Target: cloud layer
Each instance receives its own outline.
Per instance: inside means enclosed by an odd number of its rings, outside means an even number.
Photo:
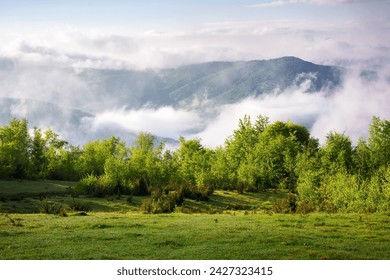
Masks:
[[[390,115],[389,107],[390,101],[390,72],[385,69],[376,81],[368,81],[360,76],[359,72],[350,72],[346,78],[343,87],[336,92],[330,95],[326,92],[306,93],[300,88],[291,88],[280,94],[276,95],[272,94],[257,98],[249,98],[237,104],[229,105],[223,107],[216,118],[208,124],[207,128],[194,136],[202,138],[205,144],[213,147],[223,144],[224,140],[237,128],[238,120],[246,114],[251,116],[254,121],[259,114],[270,117],[271,121],[281,120],[285,121],[289,120],[305,125],[310,128],[313,137],[319,138],[320,142],[324,142],[328,133],[334,131],[348,135],[355,143],[361,137],[367,137],[369,125],[373,116],[378,116],[389,119]]]
[[[51,127],[59,132],[61,136],[78,144],[97,137],[108,137],[113,134],[129,139],[139,131],[147,131],[159,136],[176,139],[182,135],[188,138],[197,137],[202,139],[204,144],[211,147],[222,145],[225,139],[237,128],[238,120],[246,114],[251,116],[253,120],[260,114],[270,117],[271,121],[282,120],[288,120],[309,126],[313,136],[318,138],[323,142],[327,134],[332,130],[349,135],[355,142],[360,137],[367,137],[368,127],[374,115],[390,119],[390,59],[371,59],[364,61],[350,61],[344,62],[348,70],[341,88],[332,93],[326,92],[306,93],[306,89],[310,86],[311,76],[301,77],[300,87],[292,87],[279,94],[270,93],[257,98],[251,97],[238,103],[210,109],[205,112],[203,106],[194,106],[194,108],[178,109],[170,107],[162,107],[157,109],[145,108],[138,110],[128,110],[124,107],[110,107],[107,102],[95,99],[93,88],[77,75],[77,68],[70,68],[59,62],[53,63],[43,60],[35,61],[4,58],[0,60],[0,79],[2,86],[0,90],[0,97],[16,98],[52,102],[66,108],[53,110],[64,110],[57,113],[62,119],[56,121],[49,118],[50,112],[42,113],[38,103],[23,101],[10,106],[11,114],[17,117],[28,117],[32,114],[38,116],[36,124],[44,128]],[[74,117],[67,108],[94,108],[91,115],[84,116],[76,128],[69,120]],[[77,133],[68,130],[77,129]]]
[[[15,58],[32,63],[55,63],[80,68],[94,68],[107,69],[135,68],[139,69],[175,67],[188,64],[219,60],[230,61],[273,58],[290,55],[318,63],[337,61],[341,59],[349,59],[370,58],[388,55],[390,48],[390,23],[389,16],[381,10],[382,6],[377,6],[375,18],[370,12],[375,8],[367,9],[367,14],[363,13],[358,17],[354,16],[343,20],[317,20],[310,17],[290,19],[272,19],[208,22],[183,30],[179,28],[162,31],[155,30],[134,32],[127,32],[122,29],[114,30],[91,29],[71,26],[55,26],[46,29],[30,31],[24,27],[0,28],[0,55],[4,57]],[[276,1],[263,3],[258,5],[282,5],[298,1]],[[331,2],[318,0],[309,2],[323,3]],[[330,1],[334,3],[355,1]]]
[[[128,31],[126,26],[88,28],[69,24],[54,24],[48,28],[29,28],[28,24],[18,23],[0,28],[0,97],[6,97],[53,102],[64,107],[81,109],[96,114],[84,118],[82,127],[84,135],[105,131],[115,126],[114,132],[122,130],[131,133],[141,130],[148,131],[166,137],[201,137],[206,145],[214,146],[222,144],[224,139],[233,132],[240,117],[247,113],[254,118],[259,114],[267,115],[273,120],[290,120],[310,125],[313,135],[322,139],[331,130],[345,132],[354,139],[364,134],[373,115],[390,118],[388,105],[390,101],[388,61],[390,50],[390,18],[388,14],[388,1],[348,0],[277,0],[259,2],[245,8],[252,13],[271,8],[300,6],[338,9],[348,5],[352,15],[341,19],[325,18],[317,19],[313,16],[301,17],[270,17],[264,12],[252,17],[207,21],[184,27],[179,23],[174,27],[150,30]],[[166,68],[210,61],[233,61],[277,58],[283,56],[295,56],[311,62],[349,66],[351,71],[342,88],[331,96],[325,92],[306,94],[302,88],[291,88],[279,95],[270,95],[245,100],[240,103],[217,108],[207,115],[195,110],[184,111],[168,107],[130,111],[124,108],[108,107],[109,101],[96,100],[93,88],[76,74],[86,68],[109,69],[133,69]],[[28,103],[11,107],[15,116],[28,116]],[[377,78],[369,80],[360,78],[361,69],[371,69],[379,73]],[[358,5],[364,5],[365,9],[354,12]],[[336,8],[330,5],[341,5]]]
[[[198,113],[194,111],[178,110],[171,107],[164,107],[156,109],[130,110],[119,109],[121,110],[111,110],[97,115],[92,122],[92,130],[97,129],[102,126],[118,125],[123,129],[136,133],[140,131],[150,132],[156,135],[168,138],[178,139],[181,135],[188,135],[195,131],[200,131],[204,129],[205,125],[205,121]]]
[[[361,137],[367,137],[369,125],[373,116],[390,119],[389,105],[390,101],[390,67],[382,67],[378,73],[362,77],[361,70],[357,66],[354,70],[350,70],[346,76],[342,87],[333,93],[325,92],[306,93],[306,89],[309,85],[310,80],[298,87],[292,87],[281,93],[277,94],[270,93],[256,98],[250,97],[238,103],[215,108],[211,114],[205,115],[204,112],[194,110],[190,111],[181,110],[165,107],[158,109],[131,110],[127,111],[123,109],[105,112],[97,115],[91,122],[94,129],[104,126],[115,125],[132,132],[141,131],[148,131],[163,137],[168,137],[176,139],[180,136],[201,138],[203,143],[209,147],[215,147],[223,144],[226,138],[230,136],[237,127],[239,119],[248,114],[254,121],[259,114],[270,117],[271,121],[281,120],[285,121],[289,120],[307,126],[310,130],[313,137],[319,138],[320,142],[324,142],[328,133],[334,131],[348,135],[355,143]]]

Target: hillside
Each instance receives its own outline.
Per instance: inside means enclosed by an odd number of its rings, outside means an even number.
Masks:
[[[341,68],[313,64],[294,57],[284,57],[279,59],[251,61],[229,62],[210,62],[185,66],[174,69],[168,69],[141,71],[127,70],[104,70],[88,69],[79,74],[82,79],[86,81],[95,94],[109,106],[116,107],[125,105],[129,109],[145,107],[154,107],[169,106],[187,108],[197,105],[205,105],[204,101],[213,106],[238,102],[249,96],[256,96],[275,92],[280,93],[288,87],[297,86],[307,80],[312,81],[307,89],[308,93],[327,89],[331,90],[340,85],[342,72]]]
[[[183,112],[191,112],[199,118],[200,125],[180,130],[180,135],[189,131],[197,133],[204,129],[209,122],[217,116],[220,108],[224,105],[237,103],[249,97],[256,97],[268,94],[282,94],[288,88],[299,88],[303,91],[313,93],[324,90],[330,92],[342,84],[343,69],[337,67],[318,65],[293,57],[283,57],[279,59],[230,62],[210,62],[185,66],[173,69],[135,70],[87,69],[54,68],[39,66],[25,66],[20,62],[3,61],[0,65],[0,81],[3,85],[0,95],[0,124],[6,124],[12,117],[27,118],[32,127],[51,128],[58,132],[63,139],[75,144],[81,144],[94,139],[101,139],[116,135],[130,143],[136,136],[138,128],[133,128],[135,123],[146,116],[148,112],[138,117],[132,117],[123,121],[120,114],[115,122],[106,117],[103,122],[98,117],[101,113],[122,111],[125,115],[129,112],[140,112],[146,110],[158,110],[162,108],[169,108]],[[158,125],[177,126],[176,119],[181,118],[174,115],[168,121]],[[177,135],[157,135],[174,144]],[[154,116],[158,120],[166,116]]]

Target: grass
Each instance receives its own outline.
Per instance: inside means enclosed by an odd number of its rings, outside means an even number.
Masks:
[[[52,181],[47,180],[41,181],[0,181],[0,194],[4,195],[7,194],[11,195],[15,194],[28,196],[29,195],[35,195],[41,193],[68,193],[70,188],[74,186],[76,182]]]
[[[343,215],[333,214],[290,215],[242,214],[244,213],[211,215],[205,214],[186,214],[178,213],[163,215],[149,215],[138,213],[97,212],[82,216],[72,215],[65,217],[43,214],[13,214],[12,218],[22,225],[15,226],[3,215],[0,219],[0,259],[390,259],[390,218],[385,215],[366,215],[362,216],[354,214]]]
[[[132,201],[128,202],[128,196],[109,196],[102,198],[94,198],[83,196],[73,198],[71,192],[74,182],[44,181],[0,181],[0,202],[2,206],[2,210],[7,213],[39,213],[43,203],[47,201],[60,205],[64,205],[65,208],[72,209],[75,204],[86,206],[90,211],[104,212],[123,211],[137,211],[145,197],[132,197]],[[183,212],[194,213],[212,213],[227,210],[267,210],[272,209],[271,200],[284,197],[286,193],[280,192],[276,193],[272,192],[239,194],[229,191],[216,191],[210,196],[210,200],[206,202],[191,200],[186,200],[183,207]]]
[[[382,259],[390,259],[390,215],[382,214],[309,214],[305,215],[291,214],[273,214],[270,210],[271,201],[276,198],[286,196],[282,193],[238,194],[230,192],[217,191],[208,202],[185,200],[183,211],[170,214],[150,215],[139,212],[138,207],[144,198],[134,197],[132,202],[127,202],[127,197],[90,198],[86,197],[76,198],[77,202],[87,204],[92,208],[85,213],[68,209],[67,217],[55,215],[33,213],[35,203],[43,203],[31,193],[19,200],[0,202],[0,259],[197,259]],[[47,200],[69,206],[74,201],[68,192],[52,195],[53,188],[46,189]],[[19,188],[19,193],[25,193],[25,189],[38,182],[12,182],[14,188]],[[66,190],[71,184],[58,182]],[[0,193],[2,188],[6,183],[0,181]],[[18,194],[18,190],[14,189],[14,194]],[[49,184],[56,182],[43,182]]]

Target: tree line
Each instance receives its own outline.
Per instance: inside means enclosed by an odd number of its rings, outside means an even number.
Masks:
[[[78,181],[76,191],[81,194],[100,196],[115,194],[144,195],[153,194],[144,206],[147,212],[168,212],[183,202],[184,197],[201,200],[206,200],[215,189],[232,190],[239,192],[257,192],[271,190],[287,190],[290,194],[286,200],[279,203],[281,212],[299,212],[304,213],[316,211],[337,212],[382,212],[390,210],[390,121],[373,116],[367,140],[362,138],[354,145],[349,137],[342,133],[330,132],[327,136],[324,144],[320,145],[318,140],[312,137],[306,127],[290,122],[277,121],[271,124],[267,117],[261,115],[253,122],[248,115],[240,120],[237,128],[222,146],[212,149],[203,146],[200,139],[179,139],[180,146],[174,151],[165,149],[164,143],[158,143],[152,134],[142,131],[130,147],[116,137],[88,142],[81,147],[74,146],[61,139],[54,131],[35,128],[29,133],[27,120],[12,119],[7,126],[0,127],[0,179],[45,179]]]

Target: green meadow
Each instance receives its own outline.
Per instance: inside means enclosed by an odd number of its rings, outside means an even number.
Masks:
[[[271,192],[238,194],[234,192],[218,191],[211,195],[209,201],[203,202],[185,199],[183,206],[177,207],[175,212],[170,214],[144,214],[138,207],[146,197],[110,196],[102,198],[93,198],[85,196],[71,197],[72,183],[47,181],[0,181],[1,200],[0,205],[0,259],[7,259],[162,259],[347,259],[390,259],[390,215],[385,213],[379,214],[328,214],[322,213],[300,214],[275,214],[272,210],[272,201],[287,196],[282,192]],[[49,207],[53,214],[44,213]]]

